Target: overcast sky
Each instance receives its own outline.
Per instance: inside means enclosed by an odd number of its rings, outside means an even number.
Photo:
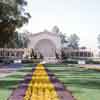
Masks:
[[[82,46],[93,47],[97,47],[97,36],[100,32],[100,0],[27,0],[29,4],[28,7],[28,9],[32,17],[27,27],[23,27],[26,29],[28,29],[29,32],[36,33],[44,30],[45,29],[51,30],[54,25],[57,25],[60,29],[63,32],[67,34],[65,35],[71,35],[69,34],[75,33],[79,36],[81,40],[80,43]]]

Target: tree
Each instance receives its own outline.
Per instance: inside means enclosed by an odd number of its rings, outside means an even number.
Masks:
[[[65,52],[63,51],[65,50],[61,50],[61,59],[64,60],[68,58]]]
[[[37,53],[34,54],[34,59],[35,59],[39,58],[37,57]]]
[[[15,44],[14,48],[25,48],[23,43],[24,43],[22,35],[22,33],[16,32],[15,35],[16,36],[12,38],[16,41],[12,42]],[[11,45],[10,47],[12,48]]]
[[[74,49],[78,49],[79,47],[79,40],[80,40],[78,36],[75,34],[74,34],[70,35],[70,37],[68,39],[68,47],[70,47]]]
[[[52,32],[55,33],[59,33],[60,31],[59,27],[55,25],[52,29]]]
[[[28,46],[29,41],[30,42],[28,37],[26,33],[24,33],[14,32],[13,34],[13,38],[7,43],[5,45],[6,48],[27,48]]]
[[[16,29],[21,27],[24,25],[22,24],[28,23],[28,19],[31,17],[29,13],[27,11],[26,13],[25,7],[27,4],[28,3],[24,0],[8,0],[8,1],[6,0],[4,3],[4,0],[3,0],[1,1],[0,2],[0,36],[1,34],[0,39],[0,47],[6,47],[4,46],[8,44],[8,42],[10,42],[13,38],[13,37],[15,34]]]
[[[32,59],[33,58],[34,58],[35,53],[33,49],[32,50],[30,55]]]
[[[55,51],[56,60],[57,59],[59,59],[60,58],[58,53]]]
[[[22,34],[21,35],[21,36],[23,44],[23,48],[27,48],[28,46],[28,44],[30,41],[28,37],[28,33],[24,33]]]
[[[44,58],[42,54],[40,52],[40,59],[43,59]]]
[[[14,32],[13,34],[13,38],[7,43],[5,45],[6,48],[21,48],[23,46],[23,42],[22,42],[20,34],[18,32]]]
[[[82,46],[82,47],[79,48],[81,49],[87,49],[87,47],[86,46]]]
[[[63,44],[68,42],[66,38],[66,35],[60,32],[61,43]]]

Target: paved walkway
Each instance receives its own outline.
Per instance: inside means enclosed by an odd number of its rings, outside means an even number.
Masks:
[[[83,64],[85,65],[80,65],[80,67],[87,68],[88,69],[92,69],[99,70],[100,72],[100,64]]]
[[[16,71],[21,69],[24,65],[22,64],[9,64],[5,65],[7,64],[3,64],[1,65],[0,66],[0,78],[6,77],[6,76],[14,74]]]
[[[60,81],[58,81],[54,75],[41,64],[40,64],[35,68],[34,73],[32,69],[33,74],[32,72],[31,74],[26,76],[25,80],[21,82],[18,88],[14,90],[8,100],[75,100],[71,93],[72,92],[70,92],[64,88],[63,84],[60,83]]]

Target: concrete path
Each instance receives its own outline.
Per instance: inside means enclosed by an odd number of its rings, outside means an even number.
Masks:
[[[0,78],[2,78],[13,74],[17,71],[21,69],[25,64],[4,64],[0,65]]]
[[[85,64],[83,65],[78,65],[81,67],[89,69],[99,70],[100,72],[100,64]]]

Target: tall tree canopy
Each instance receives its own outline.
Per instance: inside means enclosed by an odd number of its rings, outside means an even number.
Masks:
[[[59,27],[55,25],[52,29],[52,32],[55,33],[59,33],[60,31]]]
[[[9,41],[6,45],[7,48],[27,48],[28,46],[28,44],[30,41],[28,37],[28,34],[26,33],[21,33],[15,32],[12,40]]]
[[[68,39],[68,47],[70,47],[74,49],[78,49],[79,47],[79,40],[80,40],[78,36],[75,34],[74,34],[70,35],[70,37]]]
[[[14,38],[15,34],[16,28],[19,28],[23,26],[23,24],[28,23],[28,19],[30,18],[30,15],[27,11],[26,13],[25,7],[27,4],[28,3],[24,0],[0,0],[0,47],[4,47],[9,43],[7,42],[11,43],[9,42]]]
[[[60,36],[62,45],[63,44],[68,42],[66,38],[66,35],[60,32],[61,33]]]

